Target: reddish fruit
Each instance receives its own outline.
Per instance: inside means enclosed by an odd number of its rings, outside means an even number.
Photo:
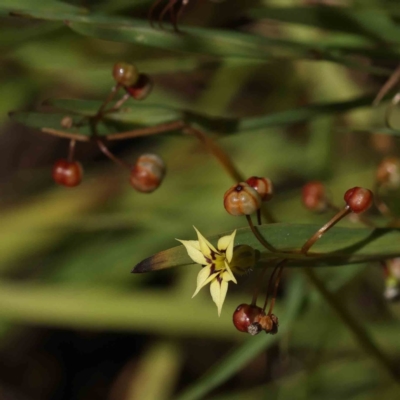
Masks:
[[[65,159],[60,159],[54,164],[52,172],[53,179],[57,184],[69,187],[73,187],[78,185],[82,182],[83,171],[82,167],[80,163],[75,161],[71,162]]]
[[[273,194],[273,186],[272,182],[269,178],[253,176],[246,180],[247,183],[257,191],[261,198],[262,202],[268,201],[272,198]]]
[[[131,185],[137,190],[141,192],[148,193],[152,192],[157,189],[160,185],[165,175],[166,169],[165,165],[162,159],[158,155],[152,154],[144,154],[138,158],[134,166],[131,171],[130,180]]]
[[[321,182],[317,181],[312,181],[303,186],[302,193],[302,201],[304,206],[308,209],[312,211],[320,212],[324,211],[327,207],[327,199],[325,187]]]
[[[251,187],[247,182],[241,182],[237,184],[232,186],[224,195],[224,206],[227,212],[232,215],[237,216],[245,215],[249,215],[253,213],[261,207],[261,198],[257,191]]]
[[[114,65],[112,74],[115,81],[120,84],[126,87],[132,86],[138,81],[139,75],[138,71],[134,65],[123,62],[119,62]]]
[[[242,332],[249,332],[249,328],[255,321],[260,315],[265,315],[262,309],[258,306],[245,304],[242,304],[238,306],[233,315],[233,324],[235,325],[236,329]]]
[[[351,210],[352,212],[357,213],[361,213],[369,209],[373,202],[373,193],[369,189],[358,187],[354,187],[354,188],[347,190],[344,196],[344,200]]]
[[[131,96],[137,100],[142,100],[146,98],[151,93],[153,86],[153,82],[148,75],[144,74],[139,74],[138,80],[137,81],[134,85],[127,87],[125,87],[125,89]]]

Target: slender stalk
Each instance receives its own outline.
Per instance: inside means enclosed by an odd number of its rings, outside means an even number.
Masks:
[[[256,228],[253,223],[250,215],[246,215],[246,218],[251,229],[254,235],[261,244],[267,249],[271,252],[275,252],[277,251],[276,248],[266,241]]]
[[[343,209],[338,213],[327,223],[322,227],[310,238],[306,242],[301,249],[302,253],[306,254],[316,241],[320,239],[323,235],[325,233],[343,218],[351,212],[351,209],[347,206]]]
[[[70,163],[73,161],[74,157],[75,149],[76,145],[76,141],[75,139],[71,139],[69,145],[68,158],[67,158]]]
[[[282,260],[276,264],[272,272],[268,283],[266,297],[263,308],[264,312],[266,308],[268,303],[269,296],[271,292],[272,288],[272,283],[274,279],[276,273],[280,266],[282,265],[283,268],[282,262],[283,263],[287,261],[285,258],[284,260]]]
[[[379,91],[376,97],[373,102],[374,106],[378,105],[383,98],[386,94],[388,92],[396,85],[400,78],[400,65],[399,65]]]
[[[363,326],[359,324],[343,305],[338,298],[327,289],[324,283],[315,273],[310,267],[304,267],[303,270],[306,276],[326,301],[337,314],[341,320],[348,328],[352,333],[356,341],[364,350],[368,354],[375,359],[375,360],[387,374],[391,376],[396,383],[400,385],[400,377],[398,372],[389,358],[383,353],[381,351],[363,327]]]
[[[173,122],[161,124],[146,128],[142,128],[124,132],[123,132],[105,136],[107,140],[122,140],[145,136],[160,134],[171,131],[178,130],[182,129],[186,124],[182,121],[173,121]]]
[[[118,82],[111,90],[109,94],[99,108],[96,114],[93,118],[96,121],[100,120],[102,117],[104,111],[107,106],[114,98],[121,86]]]
[[[185,125],[184,131],[197,137],[203,144],[212,155],[216,158],[226,171],[232,178],[235,182],[239,182],[244,180],[242,175],[235,166],[227,153],[213,140],[200,130],[189,125]],[[269,223],[276,222],[275,218],[271,214],[267,208],[263,207],[261,212],[266,219]]]
[[[83,135],[74,133],[64,132],[66,131],[57,130],[50,128],[41,128],[41,131],[48,134],[59,137],[63,138],[67,138],[72,140],[81,141],[89,141],[91,137]]]
[[[272,296],[270,305],[268,313],[268,315],[271,315],[276,301],[277,293],[284,268],[284,267],[288,260],[286,259],[277,264],[277,268],[279,265],[278,275],[275,281],[274,287],[274,291]],[[263,309],[265,312],[265,309],[267,305],[268,298],[267,298]]]
[[[121,99],[116,102],[113,107],[103,111],[102,116],[104,116],[104,115],[118,111],[126,101],[127,101],[132,97],[127,93],[125,93],[121,98]]]
[[[233,179],[236,182],[243,180],[241,173],[237,169],[233,163],[230,158],[212,139],[207,136],[200,130],[189,125],[185,125],[184,131],[197,137],[202,144],[209,150],[211,154],[215,156],[215,157],[223,167],[225,170]]]
[[[110,151],[106,146],[101,140],[97,139],[96,142],[101,151],[110,159],[117,164],[131,171],[132,168],[130,164],[129,164],[123,160],[117,157],[112,153]]]
[[[258,209],[257,212],[257,221],[258,225],[261,225],[262,224],[262,220],[261,209]]]

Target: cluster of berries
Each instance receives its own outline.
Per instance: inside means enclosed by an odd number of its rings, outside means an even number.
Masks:
[[[100,107],[96,115],[87,118],[87,123],[91,122],[95,129],[96,124],[102,119],[105,114],[118,111],[123,104],[130,98],[137,100],[143,100],[150,94],[153,84],[149,76],[139,72],[134,65],[123,62],[117,62],[113,68],[112,75],[116,83],[109,97]],[[111,159],[120,165],[129,169],[130,173],[130,185],[139,192],[148,193],[152,192],[160,186],[165,175],[166,169],[165,164],[161,157],[155,154],[144,154],[138,157],[133,166],[126,163],[114,156],[94,132],[92,139],[96,141],[101,151]],[[56,161],[53,167],[52,174],[53,179],[57,184],[68,187],[75,187],[81,183],[83,176],[83,169],[81,164],[73,159],[75,145],[75,141],[71,139],[70,146],[70,151],[67,159],[60,159]],[[127,93],[111,109],[106,107],[121,87]],[[64,127],[69,128],[73,127],[73,120],[69,117],[64,117],[60,124]]]
[[[300,252],[306,255],[315,242],[321,238],[327,231],[343,218],[351,213],[358,215],[369,209],[373,203],[373,194],[371,190],[359,187],[354,187],[346,191],[344,195],[345,206],[341,209],[331,203],[325,187],[321,182],[313,181],[303,186],[302,197],[303,203],[308,209],[319,212],[325,211],[330,208],[336,211],[336,215],[330,220],[305,242]],[[224,195],[224,206],[227,212],[234,216],[245,216],[254,235],[267,250],[273,252],[277,250],[267,242],[253,224],[250,215],[257,212],[259,226],[261,222],[261,216],[260,212],[262,203],[268,201],[272,198],[274,190],[271,180],[267,178],[254,176],[243,182],[239,182],[227,190]],[[283,268],[289,259],[283,259],[276,264],[270,278],[265,303],[263,308],[257,306],[258,287],[256,291],[251,304],[242,304],[238,306],[233,315],[234,326],[240,331],[255,335],[263,331],[274,335],[278,330],[278,318],[272,313]],[[271,304],[268,312],[265,311],[268,301],[271,296]],[[274,294],[270,293],[274,286]],[[262,274],[259,285],[262,279]]]

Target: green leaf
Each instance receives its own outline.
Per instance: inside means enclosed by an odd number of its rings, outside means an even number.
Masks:
[[[287,251],[299,250],[302,246],[320,227],[316,225],[277,223],[259,226],[258,230],[268,242],[278,250],[277,252],[268,252],[257,240],[249,228],[242,228],[237,230],[235,245],[246,244],[260,251],[262,260],[287,258],[292,261],[288,266],[300,266],[309,265],[319,267],[329,265],[340,265],[370,261],[396,257],[400,256],[400,229],[378,228],[374,229],[334,227],[319,240],[312,248],[308,255],[304,255],[297,252],[287,253]],[[179,266],[194,264],[194,262],[190,259],[184,246],[177,246],[154,255],[144,260],[134,267],[133,273],[147,272]],[[224,233],[209,239],[213,244],[220,237],[231,233]]]
[[[310,26],[323,29],[360,35],[378,41],[398,42],[400,35],[400,29],[388,17],[384,9],[354,9],[347,7],[298,7],[262,7],[249,11],[250,16],[254,18],[266,18],[286,22]]]
[[[373,95],[368,95],[344,101],[327,103],[319,103],[275,113],[266,116],[243,119],[238,126],[238,130],[249,131],[264,128],[269,126],[284,125],[306,121],[316,117],[317,115],[345,112],[357,108],[368,106],[370,106],[374,97]]]
[[[92,133],[88,124],[78,128],[67,129],[61,126],[61,122],[64,117],[69,116],[71,117],[74,123],[78,123],[82,118],[78,116],[74,116],[64,113],[55,113],[53,114],[49,113],[27,112],[12,112],[8,114],[12,120],[33,128],[39,128],[42,132],[51,134],[62,137],[83,141],[88,141]],[[103,123],[98,123],[98,136],[105,136],[113,132]]]
[[[309,58],[325,59],[368,72],[387,75],[389,71],[385,69],[366,66],[356,62],[350,58],[346,57],[345,53],[367,54],[370,48],[359,40],[352,44],[350,40],[331,44],[328,39],[326,43],[322,41],[305,43],[285,39],[265,37],[230,31],[185,27],[185,35],[177,35],[171,32],[154,29],[149,26],[147,22],[132,19],[129,24],[103,24],[87,22],[74,22],[76,17],[68,23],[72,30],[85,35],[111,41],[134,43],[176,51],[218,57],[241,58],[263,62],[278,58],[284,59]]]
[[[373,94],[344,101],[327,103],[317,103],[295,109],[291,109],[258,117],[246,118],[241,119],[202,114],[193,111],[181,110],[165,105],[150,104],[132,101],[128,101],[124,107],[122,112],[107,114],[106,121],[130,124],[140,126],[146,126],[159,124],[183,119],[189,123],[196,123],[216,134],[230,134],[244,132],[254,131],[273,126],[283,125],[283,126],[306,121],[320,115],[345,112],[357,108],[369,106],[374,98]],[[92,101],[72,99],[50,99],[45,102],[46,105],[50,105],[60,109],[84,116],[94,116],[102,102],[97,101]],[[59,121],[55,123],[59,125]]]
[[[31,0],[2,0],[0,3],[0,14],[17,13],[28,13],[39,18],[44,15],[52,15],[54,20],[58,15],[66,13],[71,14],[75,14],[77,15],[87,13],[86,9],[67,4],[65,2],[53,0],[41,0],[40,2],[36,1],[34,2]]]
[[[176,109],[170,107],[159,105],[149,104],[132,100],[130,100],[124,104],[121,111],[107,114],[105,115],[104,120],[141,126],[146,126],[159,124],[179,120],[183,118],[183,113]],[[45,102],[46,105],[50,105],[60,109],[81,115],[88,116],[94,116],[103,102],[97,101],[93,101],[74,99],[50,99]]]

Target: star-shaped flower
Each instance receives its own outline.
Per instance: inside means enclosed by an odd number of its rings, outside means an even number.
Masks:
[[[219,316],[228,290],[228,282],[232,281],[237,284],[237,282],[229,265],[233,258],[234,242],[236,230],[230,235],[221,237],[218,241],[217,248],[216,248],[204,238],[198,230],[194,227],[198,237],[197,241],[191,240],[187,241],[178,239],[185,247],[191,259],[195,262],[203,266],[197,277],[197,287],[192,297],[196,296],[201,288],[210,283],[210,290],[213,301],[217,304],[218,311]]]

